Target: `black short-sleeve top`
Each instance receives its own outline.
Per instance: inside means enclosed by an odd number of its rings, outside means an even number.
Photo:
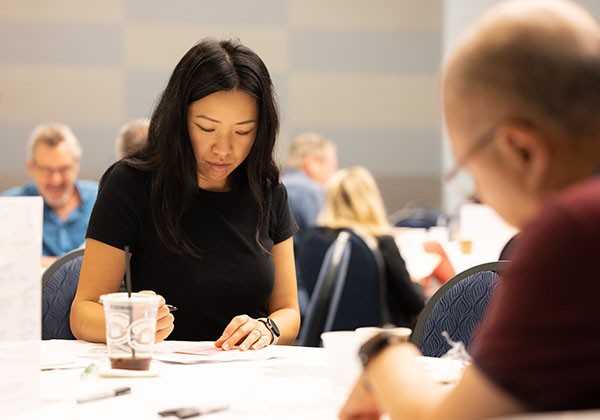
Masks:
[[[131,275],[133,291],[152,290],[164,296],[168,303],[178,307],[175,317],[175,329],[169,338],[176,340],[216,340],[233,317],[242,314],[257,317],[267,316],[267,303],[272,292],[274,281],[274,267],[272,259],[257,243],[255,238],[258,221],[257,206],[246,182],[232,192],[213,192],[200,189],[192,204],[180,222],[188,238],[200,251],[199,257],[178,254],[166,249],[158,236],[152,219],[151,206],[161,203],[150,203],[150,174],[118,162],[103,180],[88,228],[86,236],[120,249],[129,244],[131,251]],[[280,184],[267,189],[267,220],[261,229],[260,239],[264,248],[270,252],[274,245],[287,239],[295,233],[297,226],[289,209],[285,187]]]

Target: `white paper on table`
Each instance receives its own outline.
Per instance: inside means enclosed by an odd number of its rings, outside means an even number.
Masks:
[[[427,372],[430,378],[435,382],[441,384],[456,384],[462,376],[463,371],[468,364],[462,361],[442,358],[419,356],[417,359]]]
[[[213,342],[197,342],[182,345],[172,348],[155,349],[153,359],[165,362],[187,364],[207,363],[241,361],[255,361],[271,359],[275,357],[269,346],[259,350],[250,350],[242,351],[235,349],[226,351],[215,347]]]
[[[480,255],[483,262],[498,260],[504,245],[519,231],[515,228],[507,223],[490,207],[484,204],[468,203],[463,203],[460,208],[459,220],[461,237],[472,240],[473,248],[473,252]]]
[[[2,380],[0,384],[0,412],[5,414],[15,412],[24,407],[36,404],[39,400],[40,370],[41,306],[41,280],[40,273],[42,238],[43,204],[42,197],[0,197],[0,376]]]
[[[405,262],[407,271],[413,281],[419,281],[431,275],[441,261],[441,255],[430,253],[425,251],[424,244],[429,238],[427,230],[420,228],[405,228],[403,229],[398,229],[395,235],[395,241],[401,255]]]

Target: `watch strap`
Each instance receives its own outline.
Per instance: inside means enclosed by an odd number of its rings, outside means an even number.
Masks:
[[[367,368],[370,362],[384,350],[391,345],[406,342],[406,338],[387,332],[383,332],[374,336],[361,345],[359,352],[359,358],[364,368]]]

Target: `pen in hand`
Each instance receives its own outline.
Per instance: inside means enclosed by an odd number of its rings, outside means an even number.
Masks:
[[[164,305],[169,309],[169,312],[174,312],[178,310],[178,308],[172,305],[168,304]]]
[[[85,403],[98,400],[129,394],[131,391],[131,387],[121,387],[116,389],[101,392],[77,399],[77,403]]]

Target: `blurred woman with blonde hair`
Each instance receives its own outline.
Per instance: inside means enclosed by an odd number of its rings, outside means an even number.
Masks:
[[[366,168],[359,166],[340,170],[330,177],[325,186],[325,205],[318,218],[318,225],[324,227],[335,230],[350,230],[359,235],[370,248],[380,253],[384,262],[387,296],[387,301],[392,321],[397,326],[412,326],[418,314],[424,306],[424,298],[423,291],[420,285],[412,281],[406,269],[406,265],[392,236],[393,228],[387,219],[385,208],[381,194],[374,178]]]
[[[332,228],[350,228],[363,237],[369,245],[376,245],[376,236],[392,235],[392,225],[388,222],[383,200],[375,180],[369,171],[360,165],[352,168],[342,169],[334,173],[326,185],[326,192],[325,205],[318,218],[318,224]]]

